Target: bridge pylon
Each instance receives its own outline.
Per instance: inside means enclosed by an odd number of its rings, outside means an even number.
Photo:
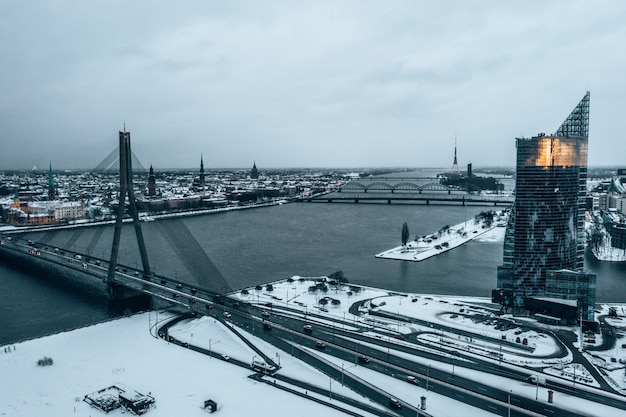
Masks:
[[[126,208],[126,198],[128,197],[129,209],[134,227],[142,263],[143,271],[144,275],[150,275],[151,272],[146,249],[139,219],[136,200],[134,193],[132,177],[132,156],[130,138],[130,132],[119,132],[120,190],[117,209],[114,235],[107,279],[109,299],[120,299],[129,298],[137,294],[116,284],[114,278],[115,278],[123,220]]]

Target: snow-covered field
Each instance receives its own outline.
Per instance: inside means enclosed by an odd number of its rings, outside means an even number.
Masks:
[[[83,402],[84,396],[113,385],[130,392],[138,392],[155,397],[156,406],[148,416],[202,416],[207,412],[201,407],[206,399],[217,401],[220,416],[339,415],[343,413],[306,398],[330,401],[349,409],[346,405],[324,395],[293,387],[293,394],[267,383],[249,378],[252,370],[190,350],[155,337],[155,323],[172,318],[171,313],[151,312],[0,348],[0,416],[93,416],[105,414]],[[443,347],[451,347],[459,352],[508,367],[526,366],[529,373],[544,372],[545,378],[566,382],[577,376],[576,386],[581,387],[581,376],[592,379],[581,366],[571,363],[572,353],[558,354],[557,343],[550,333],[532,327],[533,321],[526,318],[527,328],[522,324],[501,330],[494,327],[496,307],[485,298],[396,293],[374,288],[347,285],[333,286],[319,278],[294,278],[257,289],[249,288],[247,294],[232,294],[244,301],[262,305],[272,302],[272,314],[302,314],[313,325],[329,325],[346,330],[367,327],[365,334],[384,339],[400,346],[416,341],[424,343],[423,349],[436,353]],[[315,351],[320,356],[360,378],[371,381],[387,392],[413,405],[418,405],[421,395],[427,396],[427,411],[436,417],[479,416],[490,415],[457,401],[414,386],[399,378],[374,373],[365,366],[349,364]],[[218,321],[208,316],[181,322],[170,329],[171,335],[180,340],[244,362],[251,362],[256,353]],[[280,373],[379,408],[374,404],[293,357],[240,328],[248,340],[282,365]],[[621,338],[626,332],[626,319],[619,317],[606,319],[615,329],[618,342],[612,350],[586,353],[591,362],[608,374],[606,378],[616,389],[626,393],[625,365],[619,361],[626,357]],[[454,372],[499,387],[506,387],[519,396],[534,398],[537,389],[544,402],[547,397],[547,389],[465,369],[460,357]],[[597,415],[624,416],[626,412],[555,393],[555,404],[584,409],[591,406]],[[421,358],[391,348],[392,355],[408,355],[416,362],[451,372],[451,364]],[[352,315],[349,307],[355,303],[360,303],[359,315]],[[39,366],[37,361],[51,357],[53,365]],[[598,381],[589,380],[585,389],[596,389]],[[625,306],[613,306],[621,317],[626,311]],[[316,284],[326,284],[326,291],[311,289]],[[528,346],[516,342],[517,337],[528,339]],[[108,413],[112,416],[123,414],[122,408]],[[609,307],[602,305],[600,314],[607,314]],[[503,335],[509,343],[502,347]],[[415,319],[410,323],[398,317]],[[351,408],[364,416],[368,413]]]
[[[217,402],[220,416],[239,416],[272,417],[283,415],[321,415],[328,416],[345,414],[296,395],[290,394],[264,383],[248,378],[252,371],[166,342],[153,336],[149,330],[150,323],[154,324],[156,317],[154,312],[117,320],[10,346],[11,352],[6,352],[4,347],[0,348],[0,416],[18,417],[47,416],[117,416],[130,413],[118,409],[106,414],[83,401],[84,396],[113,385],[130,392],[137,391],[155,398],[156,407],[146,414],[151,417],[192,416],[206,416],[208,412],[202,409],[205,400],[211,399]],[[220,325],[205,318],[178,331],[187,331],[190,338],[202,338],[209,335],[217,352],[226,352],[231,356],[249,357],[239,341]],[[321,378],[310,368],[300,368],[299,372],[304,379]],[[38,366],[37,361],[45,357],[51,358],[54,363],[49,366]],[[160,313],[159,320],[164,319],[166,314]],[[304,411],[293,414],[296,409]]]

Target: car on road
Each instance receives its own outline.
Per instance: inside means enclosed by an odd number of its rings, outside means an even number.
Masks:
[[[227,355],[223,354],[219,357],[223,360],[226,361],[230,361],[230,357]]]
[[[224,311],[223,316],[225,319],[229,319],[231,318],[231,314],[229,312],[225,312]]]
[[[324,349],[326,346],[326,344],[325,343],[321,341],[317,341],[316,344],[316,348],[320,349]]]
[[[264,311],[260,314],[264,317],[270,317],[270,313],[266,311]]]
[[[312,325],[304,325],[303,327],[303,331],[310,333],[314,330],[313,329]]]
[[[390,398],[389,401],[389,405],[391,408],[398,409],[402,409],[402,405],[399,400],[398,400],[395,398]]]
[[[416,377],[409,375],[407,375],[406,380],[407,382],[412,384],[415,385],[419,385],[419,382]]]
[[[366,356],[362,355],[360,357],[359,355],[358,361],[363,364],[368,364],[370,362],[370,358]]]
[[[263,329],[266,330],[271,330],[272,328],[271,324],[266,322],[266,323],[263,324]]]

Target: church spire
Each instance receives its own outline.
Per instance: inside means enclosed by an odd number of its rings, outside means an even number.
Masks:
[[[250,178],[253,179],[257,179],[259,178],[259,174],[258,170],[256,166],[256,162],[254,161],[252,169],[250,173]]]
[[[50,201],[55,200],[56,194],[55,185],[52,172],[51,162],[50,162],[48,178],[48,198]]]
[[[200,170],[199,186],[204,187],[206,185],[205,178],[205,172],[204,170],[203,157],[201,153]]]

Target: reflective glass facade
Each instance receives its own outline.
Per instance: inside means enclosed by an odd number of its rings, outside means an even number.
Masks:
[[[550,271],[563,270],[582,273],[584,257],[584,219],[586,199],[587,161],[587,132],[589,93],[585,97],[559,129],[555,135],[540,135],[530,138],[519,138],[516,142],[517,150],[515,202],[507,227],[504,244],[503,265],[498,268],[498,288],[513,290],[515,307],[522,307],[526,296],[546,296],[546,279]],[[561,294],[561,298],[576,299],[581,298],[570,290],[561,292],[555,290],[555,281],[551,281],[551,294]],[[583,287],[580,292],[589,295],[588,280],[580,280]],[[593,299],[595,302],[595,276],[593,282]]]

